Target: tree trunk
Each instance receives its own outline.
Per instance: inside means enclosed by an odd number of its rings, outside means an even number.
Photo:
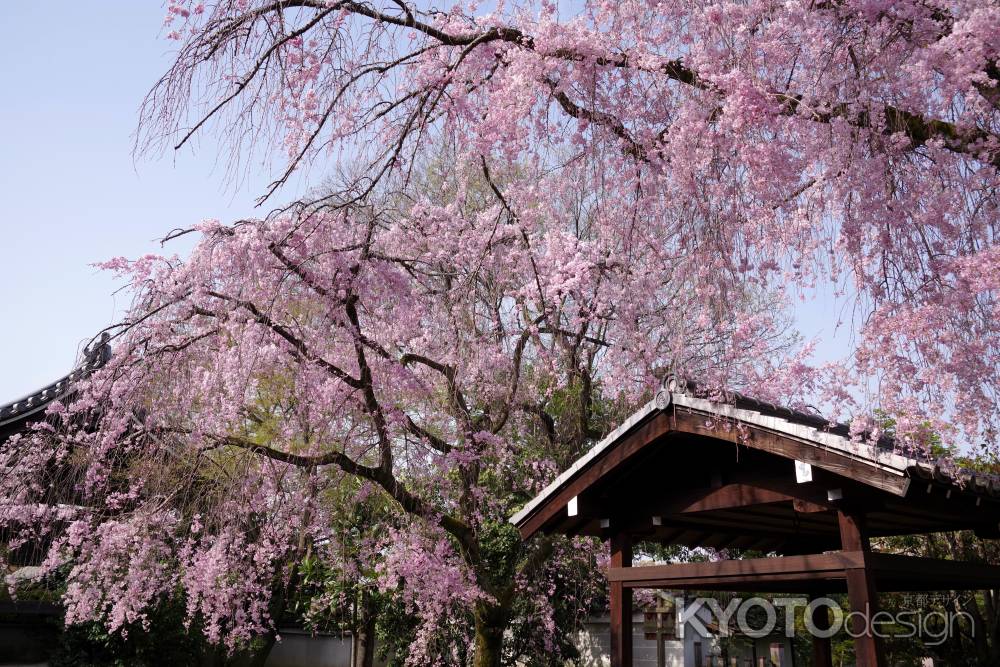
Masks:
[[[355,633],[353,638],[354,646],[354,667],[373,667],[375,635],[375,619],[374,606],[370,594],[364,589],[361,594],[360,616],[355,625]]]
[[[481,603],[476,605],[475,614],[475,637],[474,644],[473,667],[500,667],[502,654],[503,636],[507,626],[507,615],[505,610],[495,606],[489,606]]]
[[[374,629],[366,626],[359,629],[357,634],[354,638],[354,667],[373,667],[374,655]]]

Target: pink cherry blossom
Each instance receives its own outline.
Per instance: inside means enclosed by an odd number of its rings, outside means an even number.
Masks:
[[[439,11],[408,3],[173,0],[166,21],[180,51],[142,108],[142,147],[181,146],[200,133],[218,131],[233,151],[232,165],[263,159],[277,167],[269,201],[295,172],[336,174],[333,184],[262,219],[200,225],[201,241],[188,259],[150,257],[106,264],[130,279],[136,302],[115,336],[113,361],[89,379],[60,424],[97,413],[87,429],[40,430],[0,450],[2,519],[24,541],[69,530],[43,509],[64,492],[89,529],[55,541],[51,555],[72,558],[83,585],[67,593],[76,618],[132,619],[168,585],[180,585],[212,636],[248,637],[269,625],[264,599],[302,535],[324,535],[316,484],[335,485],[340,474],[362,478],[408,516],[408,522],[383,550],[382,586],[398,590],[429,633],[442,616],[475,620],[477,665],[498,664],[504,629],[534,621],[550,642],[556,629],[544,603],[561,566],[576,562],[551,541],[510,547],[511,576],[496,582],[483,552],[496,525],[674,372],[692,377],[715,393],[727,387],[775,400],[816,403],[870,437],[876,407],[894,419],[900,447],[919,452],[932,433],[958,444],[997,447],[1000,389],[998,166],[1000,162],[1000,9],[980,2],[688,2],[585,2],[571,9],[548,2],[451,3]],[[843,360],[816,367],[790,327],[790,303],[828,285],[849,302],[852,344]],[[174,563],[143,583],[128,583],[128,550],[147,558],[170,553]],[[72,491],[51,484],[54,469],[69,477]],[[259,581],[227,583],[242,568]],[[419,577],[433,559],[441,572]]]

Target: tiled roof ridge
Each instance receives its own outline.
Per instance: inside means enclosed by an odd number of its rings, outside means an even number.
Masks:
[[[85,349],[83,361],[67,375],[46,386],[12,402],[0,405],[0,426],[43,410],[49,403],[66,395],[76,382],[86,377],[105,364],[110,359],[111,351],[108,334],[104,332],[100,338]]]
[[[726,392],[729,400],[721,401],[694,396],[690,391],[692,384],[677,380],[671,392],[668,379],[658,396],[660,409],[666,407],[662,397],[669,396],[674,403],[697,409],[708,407],[691,405],[690,401],[705,401],[715,406],[730,406],[740,412],[747,412],[775,422],[767,426],[788,432],[789,428],[781,428],[782,423],[808,430],[797,435],[821,445],[875,464],[887,465],[897,471],[921,478],[970,489],[977,493],[1000,496],[1000,475],[975,470],[957,465],[953,459],[923,455],[913,451],[904,452],[898,449],[894,437],[881,436],[876,445],[872,445],[864,433],[853,439],[848,425],[827,420],[823,417],[780,406],[735,392]],[[728,416],[716,409],[708,408],[707,412],[721,416]],[[740,419],[741,415],[733,414],[734,418]],[[765,409],[754,409],[758,405]]]

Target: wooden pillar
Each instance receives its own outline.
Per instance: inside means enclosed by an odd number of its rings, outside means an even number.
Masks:
[[[823,637],[813,636],[812,641],[812,647],[813,663],[814,667],[833,667],[831,642],[829,637]],[[813,626],[818,630],[823,631],[829,630],[831,626],[830,611],[829,607],[825,606],[813,608],[811,621]],[[812,595],[811,601],[824,596],[821,595]]]
[[[880,639],[871,632],[871,627],[865,627],[865,619],[871,619],[878,611],[876,590],[872,573],[869,569],[867,555],[870,550],[870,543],[865,530],[863,514],[838,511],[838,517],[842,547],[846,551],[860,551],[866,554],[864,567],[847,569],[845,573],[849,599],[852,612],[858,611],[864,614],[864,619],[851,616],[851,631],[854,637],[857,667],[885,667]]]
[[[610,614],[610,637],[611,667],[632,667],[632,590],[623,586],[622,582],[609,582]],[[610,567],[632,567],[632,545],[630,535],[617,533],[610,539]]]
[[[838,511],[838,517],[842,549],[845,551],[855,551],[870,552],[870,543],[867,535],[865,531],[863,514],[849,513],[842,511]]]

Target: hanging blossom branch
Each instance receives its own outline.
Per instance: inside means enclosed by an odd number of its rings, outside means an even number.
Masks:
[[[745,95],[740,85],[733,85],[713,67],[702,68],[697,56],[667,58],[657,55],[660,43],[644,45],[647,30],[637,31],[631,47],[619,47],[632,18],[619,15],[621,33],[604,33],[561,26],[543,12],[537,24],[491,24],[455,10],[447,14],[422,11],[409,3],[395,3],[394,11],[381,10],[376,3],[298,0],[260,4],[241,11],[229,2],[215,3],[209,11],[196,16],[181,1],[172,6],[173,16],[184,16],[187,30],[175,33],[184,40],[174,68],[153,88],[142,113],[148,140],[154,140],[156,128],[175,129],[188,92],[202,69],[229,65],[220,61],[233,49],[251,46],[260,52],[246,71],[227,73],[236,83],[184,133],[174,148],[179,148],[212,119],[230,109],[239,116],[247,107],[269,104],[261,95],[275,85],[283,112],[292,111],[287,137],[302,148],[290,151],[291,162],[269,193],[285,182],[326,130],[336,108],[348,108],[363,97],[375,100],[352,122],[330,130],[330,140],[367,130],[380,118],[400,127],[392,152],[382,154],[387,167],[400,158],[403,143],[420,135],[432,119],[442,95],[459,99],[482,86],[484,73],[475,71],[485,59],[491,79],[497,66],[511,68],[521,51],[537,58],[539,90],[550,89],[552,99],[570,116],[603,127],[623,141],[625,152],[642,161],[653,146],[632,136],[627,126],[636,120],[616,108],[600,109],[575,99],[545,72],[570,64],[584,75],[607,78],[615,70],[675,83],[701,94],[706,117],[717,121],[725,113],[744,114],[733,106]],[[788,89],[796,73],[794,66],[777,84],[766,70],[746,73],[766,114],[805,119],[818,124],[841,124],[886,137],[905,136],[908,151],[934,144],[973,159],[1000,166],[1000,140],[993,120],[983,124],[970,117],[956,121],[878,99],[878,93],[851,100]],[[904,54],[917,64],[966,36],[955,18],[914,2],[915,10],[870,17],[847,2],[815,6],[797,18],[819,35],[843,29],[862,29],[871,34],[880,23],[888,24],[887,40],[906,29],[910,41]],[[995,54],[962,82],[951,83],[977,92],[993,105],[999,79]],[[413,69],[425,70],[423,87],[405,91],[401,97],[382,99],[384,77],[397,70],[404,77]],[[863,89],[866,73],[854,48],[843,48],[845,62],[852,65],[851,75]],[[313,106],[296,110],[295,94],[312,99],[330,98],[322,114],[312,113]],[[403,28],[421,36],[410,51],[395,55]],[[368,35],[366,50],[356,54],[346,32],[354,29]],[[677,30],[674,39],[690,44],[698,30],[692,25]],[[409,105],[401,123],[388,114]],[[689,18],[714,23],[720,19],[708,15]],[[435,59],[444,60],[444,70],[433,71]],[[761,21],[779,23],[780,17],[770,14]],[[471,69],[460,70],[465,60],[476,61]],[[662,127],[653,136],[663,137],[670,127]],[[869,68],[873,74],[882,63],[871,62]],[[547,33],[545,40],[532,33],[532,29]],[[584,14],[599,19],[597,9]],[[922,21],[901,17],[925,15]],[[807,60],[797,68],[805,74]],[[831,78],[840,73],[831,65]],[[474,49],[483,56],[470,57]]]

